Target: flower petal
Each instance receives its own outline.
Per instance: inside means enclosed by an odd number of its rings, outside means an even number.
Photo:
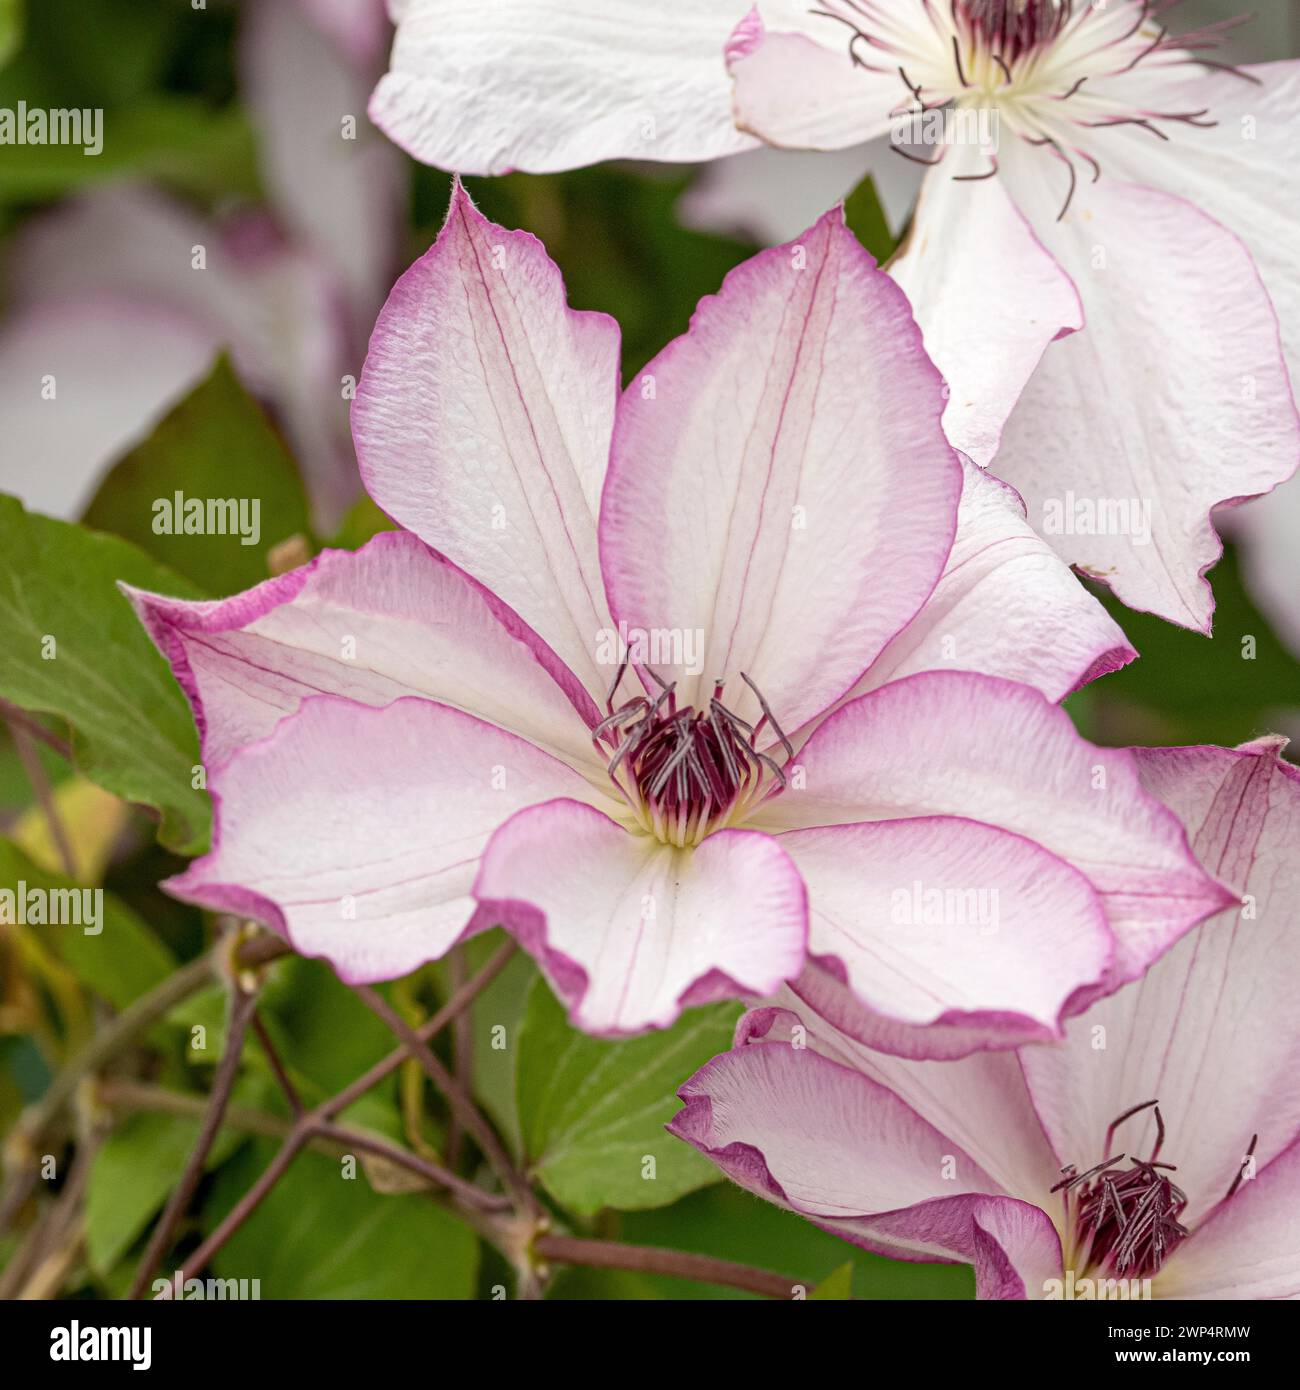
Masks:
[[[1300,660],[1300,547],[1294,543],[1300,532],[1300,478],[1291,478],[1267,496],[1251,501],[1224,518],[1224,530],[1238,542],[1242,570],[1249,592],[1277,635]]]
[[[592,794],[578,773],[525,741],[457,711],[419,698],[405,698],[378,710],[334,695],[311,698],[261,742],[241,749],[209,778],[216,809],[214,849],[165,886],[176,896],[214,909],[255,917],[287,937],[299,953],[328,958],[343,979],[353,983],[395,978],[442,954],[470,931],[495,924],[476,914],[470,891],[483,847],[496,827],[520,808],[554,797]]]
[[[889,129],[891,110],[907,92],[896,70],[887,74],[868,70],[853,61],[846,30],[835,48],[811,32],[797,32],[804,15],[796,13],[798,6],[761,4],[739,24],[727,47],[727,65],[734,81],[735,124],[772,145],[796,149],[829,150],[849,147],[877,137]]]
[[[11,316],[0,334],[0,415],[4,422],[5,449],[0,471],[0,489],[20,496],[30,508],[70,520],[81,514],[106,469],[124,452],[147,436],[160,418],[206,375],[220,344],[202,324],[157,307],[98,294],[67,302],[33,305]]]
[[[612,611],[629,629],[681,634],[700,643],[700,660],[653,663],[682,680],[678,697],[698,708],[718,678],[734,681],[725,702],[744,718],[758,718],[758,704],[736,679],[744,671],[762,690],[781,724],[793,729],[849,689],[889,640],[916,612],[936,582],[950,547],[961,484],[960,468],[940,429],[940,382],[924,352],[905,300],[849,232],[839,209],[823,217],[798,243],[761,253],[728,275],[719,296],[702,301],[688,334],[671,344],[623,395],[600,520],[601,555]]]
[[[894,1093],[929,1124],[960,1146],[996,1184],[993,1189],[1038,1204],[1059,1176],[1060,1162],[1049,1144],[1027,1088],[1017,1052],[987,1049],[996,1039],[972,1029],[965,1040],[960,1029],[907,1028],[873,1014],[827,971],[811,961],[799,977],[772,996],[775,1007],[753,1010],[737,1030],[737,1044],[752,1036],[793,1037],[790,1021],[802,1027],[801,1041],[822,1054],[851,1068]],[[947,1051],[936,1045],[936,1036],[962,1044]]]
[[[408,0],[400,14],[389,70],[371,98],[371,117],[396,143],[421,161],[464,173],[551,172],[619,158],[699,162],[753,145],[733,125],[723,53],[725,40],[752,0],[575,0]]]
[[[1156,1294],[1162,1298],[1255,1300],[1300,1298],[1300,1140],[1296,1141],[1238,1190],[1230,1200],[1221,1203],[1161,1270]]]
[[[761,245],[775,245],[795,238],[829,207],[849,196],[869,171],[890,229],[897,234],[908,221],[923,172],[909,160],[885,158],[886,140],[878,140],[832,152],[787,151],[766,145],[703,165],[675,207],[679,219],[690,227],[748,239]]]
[[[447,704],[517,733],[578,766],[601,774],[587,731],[598,715],[576,680],[513,613],[412,535],[393,531],[378,536],[356,553],[326,551],[306,566],[226,600],[189,602],[127,589],[146,628],[167,659],[193,707],[208,765],[221,764],[237,749],[264,736],[311,695],[330,692],[363,704],[382,705],[413,693]]]
[[[742,1186],[867,1249],[905,1259],[964,1259],[976,1265],[979,1297],[1020,1298],[1037,1293],[1044,1278],[1061,1275],[1061,1246],[1050,1221],[1042,1211],[998,1194],[997,1186],[971,1159],[888,1090],[810,1050],[766,1042],[735,1049],[705,1065],[678,1093],[686,1105],[668,1128],[707,1155]]]
[[[997,452],[1004,425],[1049,343],[1083,326],[1083,308],[1073,282],[1043,246],[1013,202],[1001,177],[980,177],[991,169],[990,156],[970,145],[949,149],[939,166],[927,175],[906,244],[890,264],[890,273],[908,295],[932,360],[943,374],[950,393],[944,416],[945,431],[954,446],[985,467]]]
[[[258,129],[260,160],[269,197],[295,239],[327,257],[332,272],[347,290],[352,341],[363,344],[395,272],[408,176],[400,154],[363,116],[385,25],[382,6],[363,0],[346,10],[338,0],[263,0],[242,13],[239,52],[241,87]],[[351,116],[358,126],[350,134],[340,125]]]
[[[964,482],[955,541],[939,583],[914,619],[893,639],[844,702],[898,679],[926,670],[970,669],[1030,685],[1054,702],[1101,675],[1126,664],[1137,656],[1122,631],[1044,540],[1037,537],[1025,519],[1023,503],[1015,491],[963,458]],[[800,731],[801,738],[811,733],[815,723]]]
[[[569,1003],[573,1025],[591,1033],[620,1035],[672,1024],[684,1007],[747,992],[769,992],[802,966],[807,930],[807,903],[803,883],[784,851],[769,837],[739,829],[714,833],[694,849],[677,849],[626,828],[587,805],[561,800],[517,815],[495,835],[484,857],[474,891],[486,915],[504,924],[538,958],[558,994]]]
[[[1140,785],[1130,753],[1096,748],[1079,737],[1067,715],[1031,688],[972,673],[931,671],[897,681],[848,704],[824,722],[800,752],[789,790],[769,801],[755,824],[770,830],[930,815],[963,815],[1022,834],[1080,869],[1102,896],[1116,941],[1116,958],[1104,986],[1110,988],[1135,977],[1189,929],[1232,897],[1196,864],[1179,820]]]
[[[809,954],[842,979],[872,1009],[905,1024],[988,1029],[1006,1046],[1057,1036],[1066,1002],[1078,988],[1098,982],[1110,965],[1114,944],[1100,900],[1082,873],[1023,837],[969,820],[938,816],[800,830],[779,837],[807,884],[810,897]]]
[[[446,223],[433,247],[398,280],[378,320],[352,412],[353,432],[366,488],[387,512],[493,591],[544,639],[589,688],[602,694],[612,675],[595,664],[597,636],[608,624],[597,553],[595,524],[618,392],[619,332],[606,315],[569,310],[560,273],[535,238],[488,223],[457,183]]]
[[[1104,1157],[1098,1150],[1111,1121],[1135,1104],[1157,1097],[1168,1133],[1165,1147],[1191,1200],[1188,1215],[1193,1223],[1226,1192],[1255,1133],[1258,1163],[1265,1165],[1300,1134],[1300,1026],[1294,1004],[1300,957],[1295,905],[1300,893],[1300,770],[1278,760],[1276,740],[1242,749],[1194,748],[1135,750],[1144,785],[1182,818],[1201,862],[1243,895],[1238,903],[1181,940],[1141,981],[1104,1000],[1069,1026],[1064,1046],[1025,1050],[1025,1072],[1058,1153],[1083,1167]],[[1147,1153],[1155,1137],[1154,1120],[1146,1114],[1125,1125],[1117,1140],[1127,1152]]]
[[[1176,111],[1207,111],[1210,119],[1194,127],[1184,127],[1176,144],[1153,153],[1146,132],[1133,127],[1108,132],[1107,170],[1123,179],[1182,197],[1240,237],[1253,259],[1277,313],[1293,384],[1300,382],[1300,266],[1289,248],[1295,228],[1291,211],[1300,201],[1300,168],[1293,156],[1295,122],[1300,111],[1300,59],[1246,66],[1234,72],[1185,68],[1166,70],[1167,87],[1162,87],[1159,108]]]
[[[1069,562],[1110,585],[1126,604],[1205,631],[1209,631],[1213,596],[1203,575],[1222,551],[1208,514],[1219,503],[1266,492],[1294,473],[1300,454],[1300,427],[1279,342],[1276,317],[1248,251],[1226,228],[1178,197],[1105,179],[1078,191],[1065,218],[1057,224],[1061,192],[1044,177],[1041,151],[1005,151],[1002,167],[1018,204],[1076,284],[1084,303],[1088,327],[1049,349],[1007,424],[995,468],[1025,496],[1031,520]]]
[[[338,302],[338,285],[318,257],[284,243],[267,216],[250,212],[220,225],[195,215],[154,190],[127,184],[93,189],[30,221],[15,238],[7,264],[19,303],[101,298],[130,301],[137,321],[146,312],[163,322],[188,323],[216,347],[227,347],[246,386],[274,406],[310,487],[320,521],[328,529],[359,489],[340,379],[355,367]],[[131,353],[126,343],[106,349],[103,370],[107,379]],[[165,334],[161,347],[145,346],[143,364],[172,341]],[[196,247],[205,255],[201,272],[195,268]]]

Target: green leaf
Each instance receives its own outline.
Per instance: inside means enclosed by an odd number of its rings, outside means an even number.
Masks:
[[[210,815],[208,796],[192,787],[193,769],[199,762],[196,732],[185,701],[168,668],[116,586],[119,581],[181,597],[200,597],[194,586],[122,540],[25,511],[17,499],[0,494],[0,695],[23,709],[64,718],[72,725],[75,760],[85,775],[108,791],[161,812],[160,840],[179,853],[195,854],[207,844]]]
[[[130,1116],[109,1136],[95,1158],[88,1183],[86,1201],[86,1248],[91,1268],[100,1275],[107,1273],[130,1248],[156,1211],[160,1210],[178,1179],[197,1140],[201,1122],[159,1113],[143,1113]],[[222,1130],[213,1146],[205,1166],[208,1172],[222,1164],[242,1140],[238,1134]]]
[[[854,1266],[850,1259],[824,1278],[808,1295],[808,1301],[848,1301],[852,1299],[852,1285]]]
[[[605,1206],[627,1210],[664,1206],[693,1190],[722,1180],[718,1169],[688,1145],[665,1132],[664,1126],[680,1108],[674,1090],[700,1066],[729,1047],[739,1006],[726,1004],[688,1011],[671,1029],[612,1043],[592,1038],[569,1027],[562,1007],[540,978],[530,993],[518,1044],[517,1096],[525,1150],[531,1170],[560,1204],[577,1215],[592,1215]]]
[[[868,174],[845,201],[845,215],[848,226],[881,266],[888,261],[897,247],[872,179]]]
[[[144,99],[126,107],[102,111],[96,132],[94,119],[81,144],[6,144],[0,166],[0,201],[21,202],[53,198],[89,186],[129,177],[166,183],[181,191],[210,200],[225,194],[256,197],[258,184],[252,132],[242,112],[235,108],[217,109],[188,97],[169,96]],[[96,155],[91,140],[97,134],[103,146]]]
[[[475,1098],[516,1156],[522,1150],[516,1093],[516,1076],[519,1053],[518,1037],[527,1001],[539,971],[528,954],[518,951],[494,981],[475,999],[469,1010],[472,1024],[472,1057],[473,1089]],[[499,927],[463,943],[470,976],[476,973],[508,938]],[[450,983],[443,987],[450,993]]]
[[[119,1009],[157,984],[176,968],[175,958],[135,912],[109,892],[103,892],[99,932],[87,935],[83,925],[70,924],[35,926],[31,929],[49,944],[82,982]],[[17,892],[20,882],[29,889],[81,891],[64,876],[39,869],[13,842],[0,838],[0,888]]]
[[[474,1295],[479,1243],[470,1230],[424,1195],[388,1196],[375,1193],[367,1182],[357,1154],[353,1177],[345,1177],[343,1161],[308,1151],[299,1156],[255,1212],[214,1259],[213,1269],[220,1278],[259,1278],[262,1299],[468,1299]],[[253,1182],[275,1150],[263,1143],[252,1145],[221,1172],[203,1218],[210,1229]]]
[[[85,512],[84,524],[121,536],[212,594],[227,596],[268,578],[267,553],[275,544],[309,529],[307,500],[293,462],[263,412],[243,388],[226,356],[220,357],[209,375],[161,421],[150,437],[125,456],[107,475]],[[186,501],[204,503],[209,499],[234,500],[240,511],[219,517],[229,534],[171,534],[182,526]],[[240,526],[253,538],[248,544]]]
[[[17,50],[22,41],[24,22],[23,0],[0,0],[0,67],[4,66]]]

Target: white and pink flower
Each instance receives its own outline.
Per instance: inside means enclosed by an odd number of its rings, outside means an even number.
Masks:
[[[742,1185],[867,1249],[904,1259],[968,1261],[981,1298],[1295,1298],[1300,1291],[1300,1026],[1293,1003],[1300,972],[1300,931],[1294,906],[1300,889],[1300,769],[1279,759],[1281,739],[1264,739],[1236,750],[1202,747],[1134,751],[1143,785],[1179,815],[1204,865],[1236,890],[1238,901],[1180,941],[1144,975],[1067,1023],[1065,1041],[972,1055],[938,1065],[897,1054],[853,1008],[825,1008],[826,988],[801,985],[741,1020],[734,1050],[705,1065],[679,1092],[686,1106],[670,1126]]]
[[[418,158],[463,172],[547,171],[619,157],[696,162],[761,147],[846,152],[876,142],[866,160],[927,164],[918,208],[893,272],[912,298],[929,352],[952,388],[947,428],[954,444],[1020,490],[1033,523],[1068,563],[1111,586],[1126,604],[1208,632],[1214,603],[1204,574],[1221,553],[1210,512],[1272,490],[1300,463],[1300,433],[1290,379],[1300,367],[1300,294],[1289,217],[1300,196],[1291,136],[1300,113],[1300,63],[1233,68],[1214,57],[1223,25],[1175,38],[1160,23],[1170,6],[1127,0],[1101,5],[1061,0],[664,0],[406,0],[388,70],[371,100],[375,122]],[[963,113],[980,117],[985,136],[918,145],[922,117],[956,128]]]
[[[1178,821],[1140,787],[1131,757],[1087,745],[1052,700],[1131,656],[1119,631],[1028,528],[1012,494],[958,458],[942,433],[943,392],[902,294],[832,212],[795,245],[764,252],[734,271],[678,338],[619,395],[619,331],[607,316],[569,309],[559,272],[533,237],[488,223],[458,185],[439,241],[399,280],[377,325],[352,416],[356,446],[370,495],[405,527],[222,602],[190,603],[136,593],[133,601],[193,704],[217,812],[215,848],[170,885],[182,898],[262,919],[354,981],[397,977],[479,930],[502,922],[534,952],[581,1028],[612,1035],[670,1023],[684,1005],[774,987],[798,974],[809,951],[896,1027],[974,1030],[999,1045],[1058,1033],[1061,1016],[1136,974],[1222,901],[1224,891],[1195,865]],[[997,929],[932,941],[893,930],[885,912],[892,888],[919,875],[998,888]]]

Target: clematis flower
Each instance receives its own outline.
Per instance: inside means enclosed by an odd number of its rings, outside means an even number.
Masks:
[[[1300,770],[1278,757],[1285,740],[1269,737],[1235,750],[1205,747],[1134,750],[1143,784],[1180,816],[1204,865],[1237,890],[1239,901],[1186,936],[1145,974],[1068,1023],[1064,1040],[928,1066],[865,1043],[850,1012],[829,1020],[813,997],[790,994],[742,1019],[734,1049],[703,1067],[679,1092],[686,1105],[669,1128],[713,1159],[738,1183],[866,1249],[905,1259],[972,1263],[979,1298],[1283,1298],[1300,1296],[1300,1028],[1293,1002],[1300,971],[1299,867]]]
[[[1020,490],[1034,525],[1070,564],[1108,584],[1126,604],[1208,632],[1214,600],[1203,575],[1222,552],[1209,513],[1271,489],[1296,472],[1300,439],[1291,381],[1300,365],[1300,287],[1290,250],[1289,210],[1300,201],[1290,137],[1300,110],[1300,63],[1235,68],[1217,63],[1212,50],[1226,26],[1171,37],[1148,0],[1091,4],[1061,0],[690,0],[590,5],[546,0],[406,0],[388,71],[371,100],[375,122],[418,158],[462,171],[549,170],[617,156],[702,161],[754,147],[848,152],[874,140],[878,160],[929,164],[908,240],[892,270],[912,298],[929,353],[952,387],[947,429],[954,444]],[[987,351],[994,331],[1005,356]],[[936,144],[921,126],[944,128]]]
[[[499,922],[532,950],[580,1028],[613,1035],[670,1023],[687,1005],[778,986],[814,951],[891,1020],[991,1029],[998,1039],[1056,1035],[1063,1011],[1135,974],[1221,901],[1223,891],[1194,864],[1178,821],[1140,788],[1129,756],[1090,747],[1051,700],[1131,656],[1114,624],[1031,533],[1008,491],[958,459],[939,426],[944,397],[904,298],[832,212],[794,245],[764,252],[735,270],[679,337],[619,395],[619,332],[607,316],[568,308],[559,271],[533,237],[488,223],[459,186],[438,242],[398,281],[376,326],[352,417],[368,492],[405,528],[217,603],[131,595],[194,707],[217,816],[214,849],[169,885],[178,897],[260,919],[355,982],[396,977]],[[939,945],[892,935],[877,909],[903,865],[910,875],[998,888],[998,923]]]
[[[402,213],[400,156],[363,121],[355,139],[344,139],[343,121],[361,118],[388,24],[381,0],[341,7],[337,0],[263,0],[244,9],[239,44],[240,87],[258,131],[260,163],[270,206],[209,219],[155,189],[127,182],[92,189],[31,220],[6,249],[9,316],[0,333],[0,406],[11,446],[0,465],[0,485],[42,512],[78,516],[108,466],[150,432],[158,420],[207,374],[218,351],[229,349],[242,379],[274,412],[289,438],[322,525],[331,528],[358,491],[342,382],[359,369],[367,332],[392,280]],[[42,398],[42,382],[50,375],[58,382],[57,404]]]

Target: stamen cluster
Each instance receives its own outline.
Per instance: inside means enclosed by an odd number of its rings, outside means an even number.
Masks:
[[[607,767],[611,778],[636,815],[642,828],[666,843],[681,847],[698,844],[710,831],[735,822],[758,801],[785,788],[786,776],[782,766],[757,746],[767,725],[790,759],[794,752],[760,693],[742,672],[742,677],[760,703],[764,717],[752,726],[722,703],[724,682],[716,682],[707,710],[677,705],[675,683],[665,683],[651,670],[647,674],[662,687],[654,700],[638,695],[615,710],[612,700],[626,668],[621,666],[608,702],[609,715],[593,732],[593,738],[614,750]]]

